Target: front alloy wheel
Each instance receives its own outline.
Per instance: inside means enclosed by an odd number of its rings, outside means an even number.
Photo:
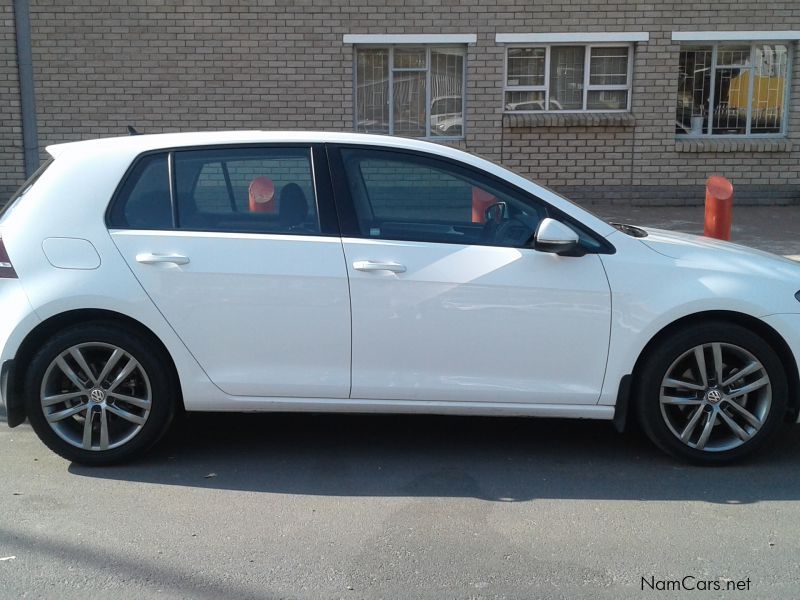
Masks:
[[[769,413],[772,395],[769,375],[759,360],[747,350],[732,344],[715,342],[699,345],[687,351],[671,365],[661,383],[660,404],[663,418],[673,435],[690,448],[712,452],[727,451],[742,445],[758,433]]]
[[[774,436],[786,413],[788,390],[785,372],[778,355],[764,339],[740,325],[721,322],[708,322],[676,333],[660,342],[645,360],[637,382],[637,408],[643,429],[658,446],[674,455],[699,463],[718,464],[735,460],[748,455]]]

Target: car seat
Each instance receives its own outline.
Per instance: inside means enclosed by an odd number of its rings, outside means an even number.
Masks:
[[[298,229],[303,225],[308,214],[308,204],[304,192],[298,184],[294,183],[289,183],[281,189],[279,208],[279,221],[281,228],[290,231]]]

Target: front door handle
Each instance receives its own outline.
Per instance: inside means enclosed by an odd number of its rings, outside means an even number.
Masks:
[[[171,263],[177,265],[184,265],[190,262],[189,258],[185,256],[176,254],[164,254],[142,253],[136,255],[136,261],[140,263],[149,265],[163,263]]]
[[[402,273],[406,271],[406,267],[400,263],[392,262],[373,261],[367,260],[353,262],[353,269],[366,272],[384,271],[388,271],[396,273]]]

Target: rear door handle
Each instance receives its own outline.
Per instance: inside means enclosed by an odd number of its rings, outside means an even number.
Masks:
[[[184,265],[190,262],[189,258],[185,256],[176,254],[164,254],[142,253],[136,255],[136,261],[140,263],[149,265],[161,263],[170,263],[178,265]]]
[[[406,266],[396,262],[388,262],[364,260],[362,261],[355,261],[352,267],[356,270],[367,272],[384,271],[388,271],[396,273],[401,273],[406,272]]]

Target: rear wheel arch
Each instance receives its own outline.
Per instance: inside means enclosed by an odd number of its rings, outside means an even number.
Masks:
[[[104,324],[118,327],[135,332],[163,353],[168,362],[165,366],[172,381],[173,388],[178,394],[178,405],[182,410],[184,406],[180,382],[176,366],[170,352],[164,344],[152,330],[137,320],[117,312],[101,309],[79,309],[57,314],[45,320],[38,325],[25,337],[16,354],[15,362],[17,366],[11,387],[14,398],[19,399],[20,403],[23,395],[23,386],[27,371],[27,367],[33,357],[46,341],[56,333],[70,327],[82,324]]]
[[[710,321],[735,324],[745,328],[759,336],[771,346],[778,356],[784,369],[788,385],[788,410],[786,420],[795,420],[800,412],[800,376],[795,358],[786,342],[780,334],[768,324],[753,316],[732,311],[705,311],[685,316],[665,326],[652,337],[640,353],[632,371],[632,380],[634,389],[640,380],[642,369],[650,354],[665,340],[677,332],[689,327]],[[626,420],[632,417],[631,411],[636,411],[636,401],[630,403]]]

